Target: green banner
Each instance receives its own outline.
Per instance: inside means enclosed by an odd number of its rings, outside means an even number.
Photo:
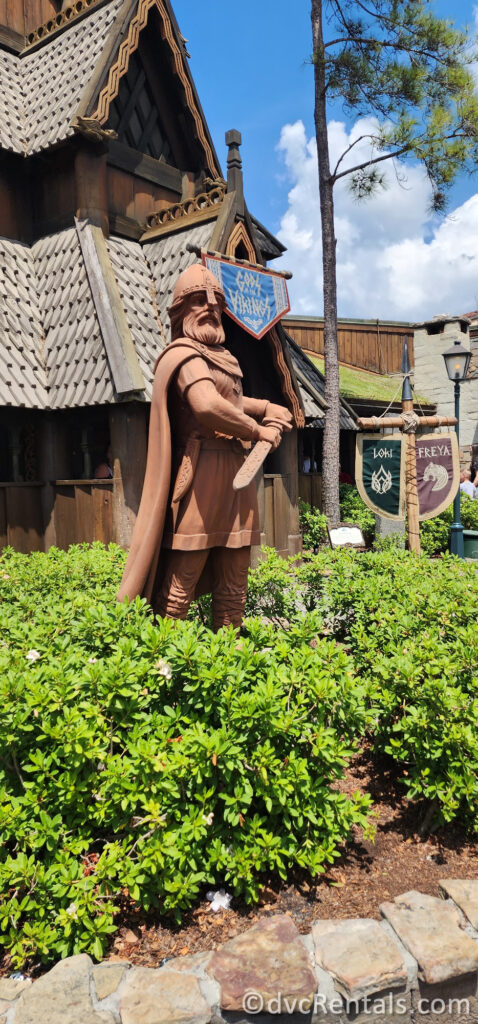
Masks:
[[[363,499],[372,510],[387,518],[404,519],[404,480],[402,460],[402,436],[397,434],[389,436],[379,434],[370,436],[361,435],[357,436],[357,455],[356,476],[358,489]]]

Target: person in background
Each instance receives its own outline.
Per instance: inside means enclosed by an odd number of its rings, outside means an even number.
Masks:
[[[339,466],[339,484],[353,484],[353,480],[349,473],[342,470],[341,466]]]
[[[113,478],[113,472],[112,463],[113,461],[111,444],[109,444],[106,451],[105,459],[96,466],[94,473],[94,479],[109,479]]]
[[[475,488],[471,480],[471,470],[463,470],[460,475],[460,491],[467,495],[471,498],[475,498]]]

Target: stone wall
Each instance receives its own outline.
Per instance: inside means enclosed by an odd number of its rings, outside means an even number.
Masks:
[[[436,317],[433,321],[422,324],[415,329],[414,338],[414,356],[415,360],[414,383],[417,392],[437,404],[437,415],[454,416],[454,387],[447,375],[442,353],[451,347],[457,336],[465,347],[470,347],[468,322],[459,318]],[[471,445],[478,445],[478,378],[461,384],[460,405],[460,445],[463,467],[469,465],[471,458]]]
[[[381,919],[317,920],[308,935],[301,935],[288,914],[269,917],[215,950],[169,960],[157,969],[134,967],[118,958],[95,966],[85,953],[64,960],[35,982],[14,978],[0,979],[0,1024],[238,1024],[303,1024],[478,1024],[478,881],[442,881],[439,898],[410,891],[380,906]]]

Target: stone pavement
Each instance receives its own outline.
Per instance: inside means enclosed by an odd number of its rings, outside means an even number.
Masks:
[[[0,978],[0,1024],[247,1024],[286,1024],[478,1024],[478,881],[448,880],[440,884],[440,899],[411,890],[380,906],[381,919],[317,920],[308,935],[300,935],[289,915],[270,916],[214,951],[176,958],[157,969],[131,966],[128,962],[105,962],[96,966],[86,954],[67,958],[35,982]]]

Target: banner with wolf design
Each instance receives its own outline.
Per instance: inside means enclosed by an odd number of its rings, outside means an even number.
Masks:
[[[456,433],[451,431],[447,433],[439,433],[416,436],[416,455],[417,485],[419,508],[419,520],[422,521],[436,516],[442,511],[449,506],[456,495],[459,485],[460,468],[458,443]]]
[[[399,520],[405,520],[406,495],[405,488],[405,448],[401,434],[382,435],[378,434],[358,434],[356,445],[356,481],[360,495],[370,509],[384,518]]]

